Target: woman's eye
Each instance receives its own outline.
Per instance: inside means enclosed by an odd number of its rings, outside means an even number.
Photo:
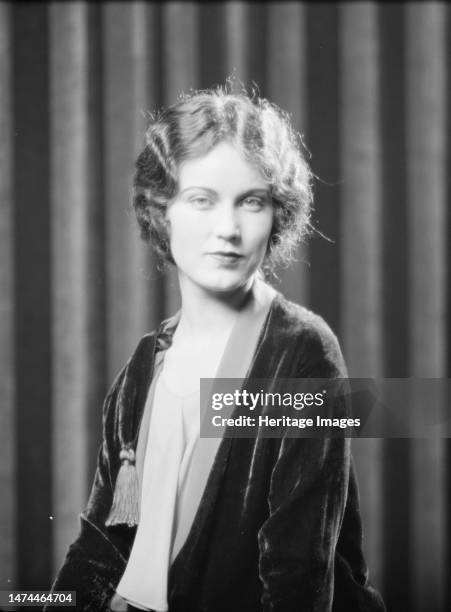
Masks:
[[[245,198],[242,202],[242,204],[247,210],[256,211],[261,210],[266,202],[262,199],[257,197],[247,197],[249,198]]]
[[[212,203],[210,199],[204,196],[197,196],[190,198],[190,202],[195,208],[200,209],[205,209],[210,207]]]

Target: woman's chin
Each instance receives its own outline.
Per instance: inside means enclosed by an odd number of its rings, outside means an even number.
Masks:
[[[199,283],[199,286],[205,291],[213,295],[221,295],[225,296],[242,291],[246,291],[252,284],[253,279],[255,275],[243,277],[235,278],[213,279],[209,282]]]

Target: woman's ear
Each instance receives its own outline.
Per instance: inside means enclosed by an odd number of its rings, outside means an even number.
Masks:
[[[265,259],[269,257],[272,250],[276,245],[279,241],[279,235],[274,232],[274,228],[273,228],[269,237],[267,244]]]
[[[167,238],[168,243],[170,242],[171,234],[171,225],[169,217],[168,219],[168,214],[167,209],[165,215],[163,219],[164,228]]]

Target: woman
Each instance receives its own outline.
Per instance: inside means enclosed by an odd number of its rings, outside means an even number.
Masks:
[[[68,553],[53,590],[76,590],[78,610],[148,610],[177,612],[328,611],[383,611],[381,596],[367,583],[367,570],[362,553],[362,535],[356,482],[350,459],[348,438],[292,438],[283,433],[277,438],[199,438],[199,378],[265,379],[269,390],[282,378],[345,378],[346,370],[336,338],[321,317],[284,299],[262,279],[277,265],[289,262],[297,243],[308,233],[311,201],[311,173],[303,156],[300,138],[283,112],[266,100],[228,93],[220,89],[192,94],[153,118],[147,134],[147,144],[137,160],[133,202],[142,233],[162,260],[176,266],[182,301],[181,311],[143,339],[106,396],[103,413],[103,440],[90,499],[81,519],[81,531]]]

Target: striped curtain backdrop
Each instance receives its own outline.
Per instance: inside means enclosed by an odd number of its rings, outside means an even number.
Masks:
[[[257,83],[261,94],[291,112],[295,126],[304,133],[317,181],[315,190],[316,226],[329,240],[317,236],[299,251],[299,263],[281,275],[280,290],[324,316],[339,336],[352,377],[450,377],[450,216],[445,203],[450,192],[450,7],[437,1],[391,4],[360,2],[339,3],[255,2],[191,3],[187,2],[1,3],[0,8],[0,536],[0,589],[48,589],[67,548],[78,532],[78,515],[87,501],[100,439],[101,407],[105,392],[141,336],[179,306],[175,275],[160,276],[149,248],[141,242],[129,206],[134,159],[143,142],[147,111],[175,101],[180,92],[221,83],[233,72],[246,84]],[[365,547],[374,583],[381,589],[390,611],[435,612],[450,609],[449,454],[448,440],[364,439],[353,441],[365,526]]]

